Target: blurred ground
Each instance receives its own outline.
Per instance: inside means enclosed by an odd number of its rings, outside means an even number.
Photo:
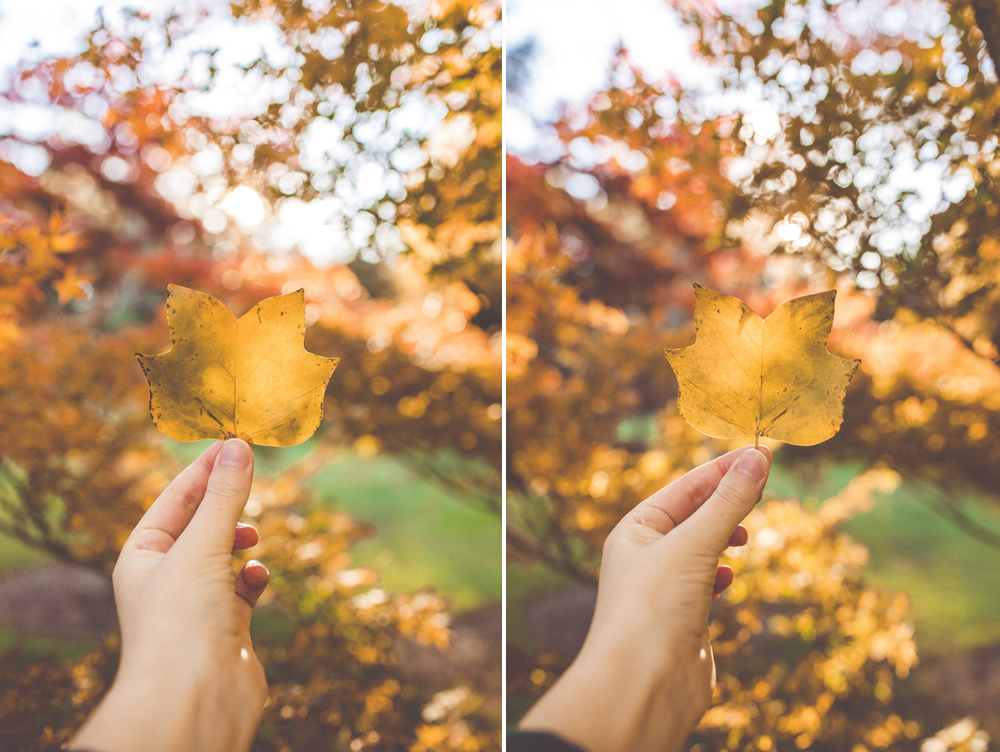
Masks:
[[[48,640],[76,642],[101,641],[117,627],[117,621],[110,577],[84,567],[52,563],[15,570],[0,579],[0,623],[15,633]]]

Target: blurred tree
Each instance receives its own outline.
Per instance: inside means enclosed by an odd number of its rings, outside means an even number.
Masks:
[[[725,92],[754,102],[735,118],[730,142],[735,156],[727,168],[740,196],[726,207],[733,238],[762,237],[804,275],[818,275],[863,291],[867,314],[856,316],[849,345],[864,360],[842,433],[830,443],[805,452],[881,458],[909,476],[932,480],[941,486],[940,508],[977,536],[1000,547],[1000,535],[956,503],[970,482],[995,498],[1000,462],[996,413],[1000,335],[996,176],[1000,170],[996,125],[998,90],[994,53],[1000,52],[994,2],[850,2],[820,6],[798,2],[767,3],[758,8],[730,5],[692,10],[686,18],[696,31],[699,52],[718,75]]]
[[[62,558],[109,571],[129,530],[178,467],[148,418],[148,392],[133,353],[164,351],[169,345],[162,307],[168,281],[210,292],[240,313],[265,296],[305,288],[309,350],[341,358],[314,451],[277,480],[259,479],[247,512],[262,531],[261,556],[276,574],[267,599],[284,627],[258,644],[273,690],[256,749],[314,749],[322,738],[342,747],[410,750],[499,749],[497,719],[468,688],[431,698],[405,678],[397,665],[396,637],[447,648],[446,602],[430,593],[390,597],[374,588],[375,572],[350,567],[349,546],[366,532],[345,516],[322,508],[302,482],[335,447],[350,447],[364,458],[387,451],[488,509],[498,510],[500,491],[500,74],[499,3],[461,0],[409,8],[372,2],[233,4],[230,19],[198,11],[158,18],[137,13],[97,27],[79,56],[23,66],[2,98],[14,113],[44,110],[58,126],[40,140],[15,126],[0,144],[0,531]],[[114,644],[72,667],[8,654],[0,664],[4,749],[58,749],[81,722],[114,672]],[[225,45],[203,51],[205,28],[238,37],[249,28],[274,30],[277,43],[252,59],[233,60]],[[29,691],[19,678],[24,670],[38,678]]]
[[[569,152],[559,163],[532,166],[508,159],[507,207],[512,243],[508,251],[507,371],[508,495],[512,494],[510,540],[516,550],[544,557],[560,569],[590,578],[605,535],[625,512],[675,474],[709,458],[722,444],[703,437],[663,407],[677,392],[661,349],[691,343],[692,281],[738,295],[763,314],[772,306],[770,292],[758,286],[764,258],[747,247],[721,244],[722,200],[732,189],[719,170],[721,142],[712,123],[689,131],[665,130],[653,107],[658,94],[622,56],[616,63],[616,77],[628,76],[628,86],[612,86],[597,96],[586,113],[556,126]],[[586,539],[586,553],[570,545],[569,539]]]
[[[899,437],[879,433],[853,449],[874,467],[813,514],[793,500],[768,504],[750,516],[751,546],[733,555],[738,585],[716,605],[712,624],[725,676],[712,709],[692,739],[693,749],[911,749],[948,719],[900,697],[895,683],[917,662],[906,598],[873,591],[860,577],[867,553],[835,528],[838,522],[867,507],[875,490],[890,490],[898,481],[897,470],[875,462],[881,456],[895,469],[934,477],[922,443],[906,452],[902,425],[916,425],[940,403],[915,402],[905,385],[938,381],[942,373],[981,378],[948,332],[938,327],[929,348],[926,328],[904,329],[903,319],[881,327],[876,308],[879,298],[846,265],[803,247],[781,253],[779,241],[791,246],[798,220],[781,223],[775,212],[787,194],[760,194],[735,177],[746,161],[745,116],[704,114],[711,98],[646,81],[623,51],[612,63],[607,85],[583,108],[567,110],[554,127],[564,152],[553,161],[508,158],[507,462],[509,560],[540,561],[583,582],[595,581],[604,537],[630,507],[692,467],[738,444],[712,440],[691,429],[676,413],[676,383],[661,350],[691,344],[694,282],[738,296],[763,316],[796,294],[837,286],[840,292],[832,351],[847,357],[861,357],[866,371],[848,395],[847,437],[820,444],[809,457],[851,444],[852,434],[885,414]],[[510,692],[538,694],[559,676],[570,657],[508,648]],[[731,35],[720,35],[716,54],[724,57]],[[752,26],[746,33],[754,45],[767,43]],[[806,61],[799,49],[788,58]]]

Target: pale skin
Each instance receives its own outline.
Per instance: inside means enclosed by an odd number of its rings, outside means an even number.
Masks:
[[[254,457],[247,443],[235,439],[217,443],[177,476],[141,519],[124,545],[112,577],[122,637],[121,663],[115,681],[104,699],[68,747],[99,752],[245,752],[251,744],[262,715],[267,692],[263,668],[254,654],[249,629],[253,608],[270,579],[267,569],[257,561],[247,562],[233,579],[232,552],[257,544],[257,530],[237,523],[249,496]]]
[[[626,515],[607,538],[604,548],[595,615],[583,648],[568,670],[525,716],[518,729],[552,733],[590,752],[674,752],[681,749],[693,728],[709,706],[715,684],[715,668],[708,628],[709,606],[733,580],[733,569],[718,564],[725,547],[746,544],[748,535],[741,522],[759,500],[770,470],[771,455],[767,447],[746,447],[727,454],[693,470],[651,496]]]

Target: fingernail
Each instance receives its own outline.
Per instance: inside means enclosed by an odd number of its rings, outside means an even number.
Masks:
[[[767,459],[763,453],[755,449],[748,449],[740,458],[736,466],[736,470],[747,475],[757,482],[763,479],[766,473],[768,464]]]
[[[251,587],[258,588],[265,584],[269,581],[270,575],[269,571],[265,565],[256,560],[249,560],[246,565],[245,576],[247,582]],[[262,574],[259,570],[263,570]]]
[[[238,529],[251,527],[250,525],[245,523],[239,522],[236,523],[236,528]]]
[[[247,444],[241,440],[237,439],[230,439],[224,445],[221,454],[220,463],[224,465],[231,465],[243,468],[249,467],[251,456],[249,448]]]

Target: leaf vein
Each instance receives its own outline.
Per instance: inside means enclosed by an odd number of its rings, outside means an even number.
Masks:
[[[742,362],[736,356],[729,344],[726,333],[722,328],[721,322],[714,319],[710,319],[718,332],[719,338],[725,346],[731,357],[743,373],[749,383],[756,386],[759,382],[746,369]]]
[[[796,397],[809,387],[816,379],[811,379],[799,389],[795,391],[776,403],[767,410],[761,414],[761,420],[776,409],[784,403]]]
[[[742,430],[746,430],[745,425],[738,423],[739,417],[731,418],[723,414],[714,403],[717,399],[709,392],[701,387],[697,384],[686,377],[682,377],[686,383],[692,386],[703,394],[709,399],[704,399],[704,404],[712,410],[717,416],[733,426]],[[724,402],[723,405],[732,411],[732,407]],[[753,413],[747,408],[748,413]],[[727,392],[727,396],[732,396]]]
[[[214,408],[223,414],[226,418],[234,419],[234,416],[228,413],[226,409],[218,405],[203,395],[189,383],[182,379],[178,380],[187,387],[191,392],[197,396],[200,401]]]

